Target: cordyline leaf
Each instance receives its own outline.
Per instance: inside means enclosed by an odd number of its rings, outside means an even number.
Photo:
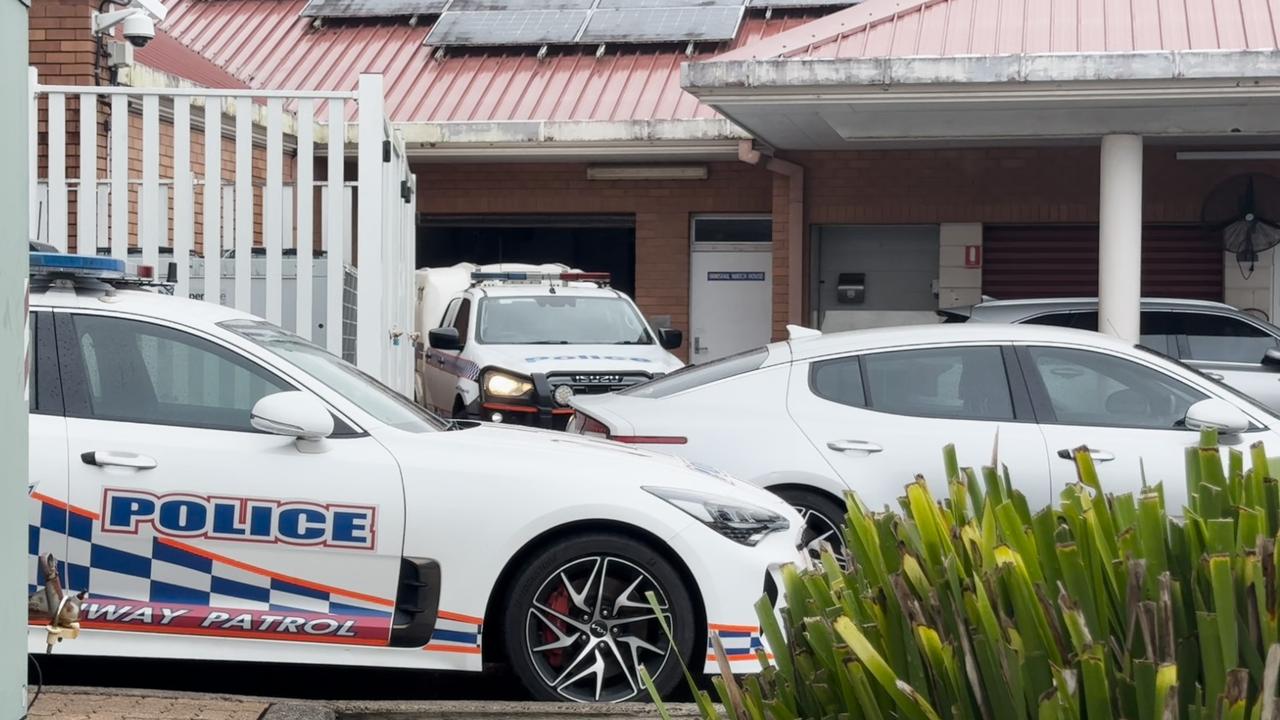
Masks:
[[[902,714],[911,720],[940,720],[939,715],[921,694],[909,685],[899,680],[885,660],[867,640],[861,631],[846,618],[840,617],[835,622],[834,627],[879,685],[885,691]]]

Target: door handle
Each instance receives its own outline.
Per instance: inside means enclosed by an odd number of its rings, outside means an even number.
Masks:
[[[1089,449],[1088,451],[1094,461],[1101,462],[1107,462],[1115,459],[1115,455],[1107,451],[1094,449]],[[1073,450],[1064,448],[1057,452],[1058,457],[1068,460],[1074,460],[1074,455]]]
[[[82,463],[103,467],[123,467],[141,470],[153,469],[158,466],[156,460],[148,456],[130,452],[106,451],[88,451],[81,454]]]
[[[1220,382],[1224,381],[1224,376],[1218,373],[1206,371],[1204,371],[1204,374],[1216,381]]]
[[[837,440],[827,442],[827,447],[832,450],[840,452],[863,452],[868,454],[880,452],[884,449],[877,444],[865,441],[857,440]]]
[[[693,349],[695,354],[704,353],[709,349],[702,345],[700,341],[700,336],[694,336],[694,347]]]

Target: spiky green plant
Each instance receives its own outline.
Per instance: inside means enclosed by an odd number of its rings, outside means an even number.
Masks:
[[[760,654],[765,672],[742,680],[725,673],[714,680],[725,713],[736,720],[839,718],[862,720],[1280,720],[1276,697],[1280,663],[1277,616],[1277,535],[1280,531],[1280,491],[1261,445],[1250,447],[1249,470],[1239,450],[1222,450],[1210,432],[1186,453],[1188,507],[1169,511],[1160,485],[1132,493],[1105,495],[1088,452],[1075,452],[1079,482],[1063,489],[1058,505],[1032,513],[1006,473],[985,467],[980,473],[958,468],[953,447],[944,450],[950,493],[939,501],[920,478],[906,487],[898,513],[872,513],[851,493],[845,538],[852,567],[845,571],[827,554],[819,569],[784,573],[785,606],[777,614],[764,599],[756,607],[775,659]],[[708,718],[720,713],[702,694],[700,706]]]

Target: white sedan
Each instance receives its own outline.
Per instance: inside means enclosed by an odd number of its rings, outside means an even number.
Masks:
[[[1196,427],[1220,428],[1225,443],[1243,448],[1256,440],[1280,450],[1280,417],[1208,376],[1147,350],[1096,333],[1037,326],[978,324],[943,324],[819,335],[813,333],[684,370],[612,395],[575,398],[570,431],[658,449],[714,466],[782,496],[808,517],[809,538],[837,538],[845,490],[854,490],[871,508],[893,503],[916,474],[923,474],[938,497],[948,496],[941,450],[954,442],[962,466],[990,465],[998,440],[998,457],[1034,509],[1048,503],[1077,476],[1071,450],[1089,446],[1105,487],[1119,492],[1162,481],[1169,508],[1181,508],[1185,501],[1184,449],[1198,440]]]
[[[507,662],[536,698],[610,702],[648,697],[637,672],[643,666],[667,692],[681,677],[678,656],[695,668],[716,669],[707,651],[710,631],[719,631],[738,672],[756,671],[763,642],[753,602],[777,590],[777,572],[786,563],[802,561],[800,517],[778,497],[670,456],[558,433],[441,421],[327,352],[251,316],[209,303],[166,297],[119,276],[123,265],[108,259],[32,254],[31,308],[29,593],[46,584],[36,562],[53,556],[64,588],[88,594],[80,613],[83,634],[57,646],[57,653],[481,671],[484,662]],[[675,635],[669,640],[647,598],[653,593]],[[34,619],[29,648],[44,650],[44,624]]]

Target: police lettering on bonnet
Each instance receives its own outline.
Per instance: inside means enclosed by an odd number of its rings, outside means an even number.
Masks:
[[[103,493],[102,532],[136,534],[145,525],[158,534],[179,538],[200,537],[251,542],[311,545],[368,550],[374,550],[376,507],[320,504],[304,501],[285,501],[256,498],[205,497],[182,493],[158,495],[135,489],[106,488]]]
[[[682,333],[670,328],[654,328],[626,295],[611,287],[609,274],[577,271],[563,265],[459,265],[453,267],[418,270],[417,324],[425,343],[418,348],[417,396],[420,402],[446,416],[563,429],[572,413],[571,400],[575,395],[614,392],[678,369],[684,364],[668,351],[681,345]]]

